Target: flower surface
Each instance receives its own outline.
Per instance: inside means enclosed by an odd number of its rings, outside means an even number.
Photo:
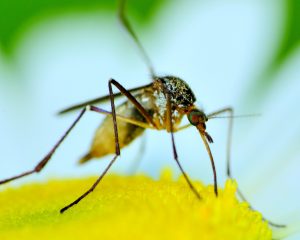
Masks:
[[[217,240],[257,240],[261,239],[265,240],[272,239],[272,232],[267,223],[263,221],[260,213],[250,210],[248,204],[238,201],[235,195],[237,186],[234,181],[228,180],[224,189],[219,189],[219,198],[214,196],[213,186],[205,186],[199,182],[194,183],[203,199],[199,201],[190,190],[183,179],[173,180],[165,174],[157,181],[145,176],[123,177],[125,176],[110,175],[105,178],[93,193],[63,214],[58,213],[60,209],[75,199],[93,183],[95,179],[91,178],[76,180],[52,180],[47,183],[31,184],[15,188],[8,188],[1,192],[0,202],[1,206],[0,217],[0,239],[41,239],[45,240],[50,239],[194,239]]]

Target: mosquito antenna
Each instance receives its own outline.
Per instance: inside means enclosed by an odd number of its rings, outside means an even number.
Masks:
[[[262,115],[260,114],[245,114],[243,115],[226,116],[208,116],[208,119],[220,119],[227,118],[225,119],[234,118],[248,118],[255,117],[259,117]]]
[[[141,53],[148,68],[150,72],[152,78],[154,78],[156,75],[154,71],[154,69],[150,59],[144,48],[139,40],[130,23],[128,20],[127,16],[125,14],[125,6],[126,0],[120,0],[119,7],[118,15],[120,20],[122,24],[130,35],[132,37]]]

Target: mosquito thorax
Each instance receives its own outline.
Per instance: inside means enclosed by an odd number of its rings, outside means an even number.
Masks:
[[[196,98],[193,92],[187,83],[183,80],[177,77],[173,76],[165,76],[161,77],[156,77],[154,80],[154,88],[162,92],[164,91],[163,88],[171,95],[172,108],[180,109],[185,112],[192,106],[193,106],[195,101],[196,101]]]

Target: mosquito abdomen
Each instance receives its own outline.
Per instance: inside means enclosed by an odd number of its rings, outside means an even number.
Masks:
[[[106,116],[105,118],[98,128],[96,132],[89,152],[80,159],[79,162],[81,164],[86,162],[93,158],[100,158],[105,156],[109,154],[114,154],[116,149],[115,148],[115,139],[113,122],[111,116]],[[117,120],[118,131],[119,143],[121,148],[125,147],[142,134],[145,129],[141,127],[125,122],[121,120]],[[144,118],[139,112],[130,102],[127,101],[122,104],[116,108],[116,114],[133,119],[145,122]]]

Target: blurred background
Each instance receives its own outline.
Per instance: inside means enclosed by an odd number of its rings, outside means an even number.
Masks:
[[[226,106],[233,106],[236,115],[260,113],[261,117],[235,118],[232,151],[233,174],[249,201],[268,218],[281,223],[293,223],[299,220],[300,206],[298,184],[300,180],[300,116],[298,108],[300,101],[300,47],[300,1],[295,0],[265,1],[256,0],[248,1],[212,1],[128,0],[127,13],[141,41],[153,62],[156,71],[159,75],[172,74],[180,77],[188,83],[197,97],[197,105],[208,113]],[[70,105],[107,94],[108,90],[107,83],[109,78],[114,78],[129,89],[151,82],[150,74],[135,45],[117,19],[117,2],[108,0],[67,0],[63,1],[53,0],[37,1],[0,1],[0,179],[6,178],[30,169],[47,153],[76,117],[76,113],[63,116],[55,115],[58,111]],[[112,156],[78,167],[77,161],[88,149],[93,135],[103,116],[89,112],[58,150],[42,173],[18,181],[14,184],[32,181],[42,181],[53,178],[99,175]],[[190,128],[175,135],[180,160],[190,177],[212,184],[212,172],[208,157],[197,130]],[[146,148],[137,171],[158,178],[162,170],[167,167],[174,169],[174,175],[178,176],[179,172],[173,160],[170,137],[166,132],[146,131]],[[214,119],[207,124],[207,129],[215,142],[211,146],[217,167],[219,183],[223,187],[225,180],[225,157],[228,119]],[[138,140],[122,151],[122,155],[113,168],[113,172],[129,175],[142,141]],[[103,103],[102,107],[109,110],[109,105]],[[288,239],[297,239],[296,235]]]

